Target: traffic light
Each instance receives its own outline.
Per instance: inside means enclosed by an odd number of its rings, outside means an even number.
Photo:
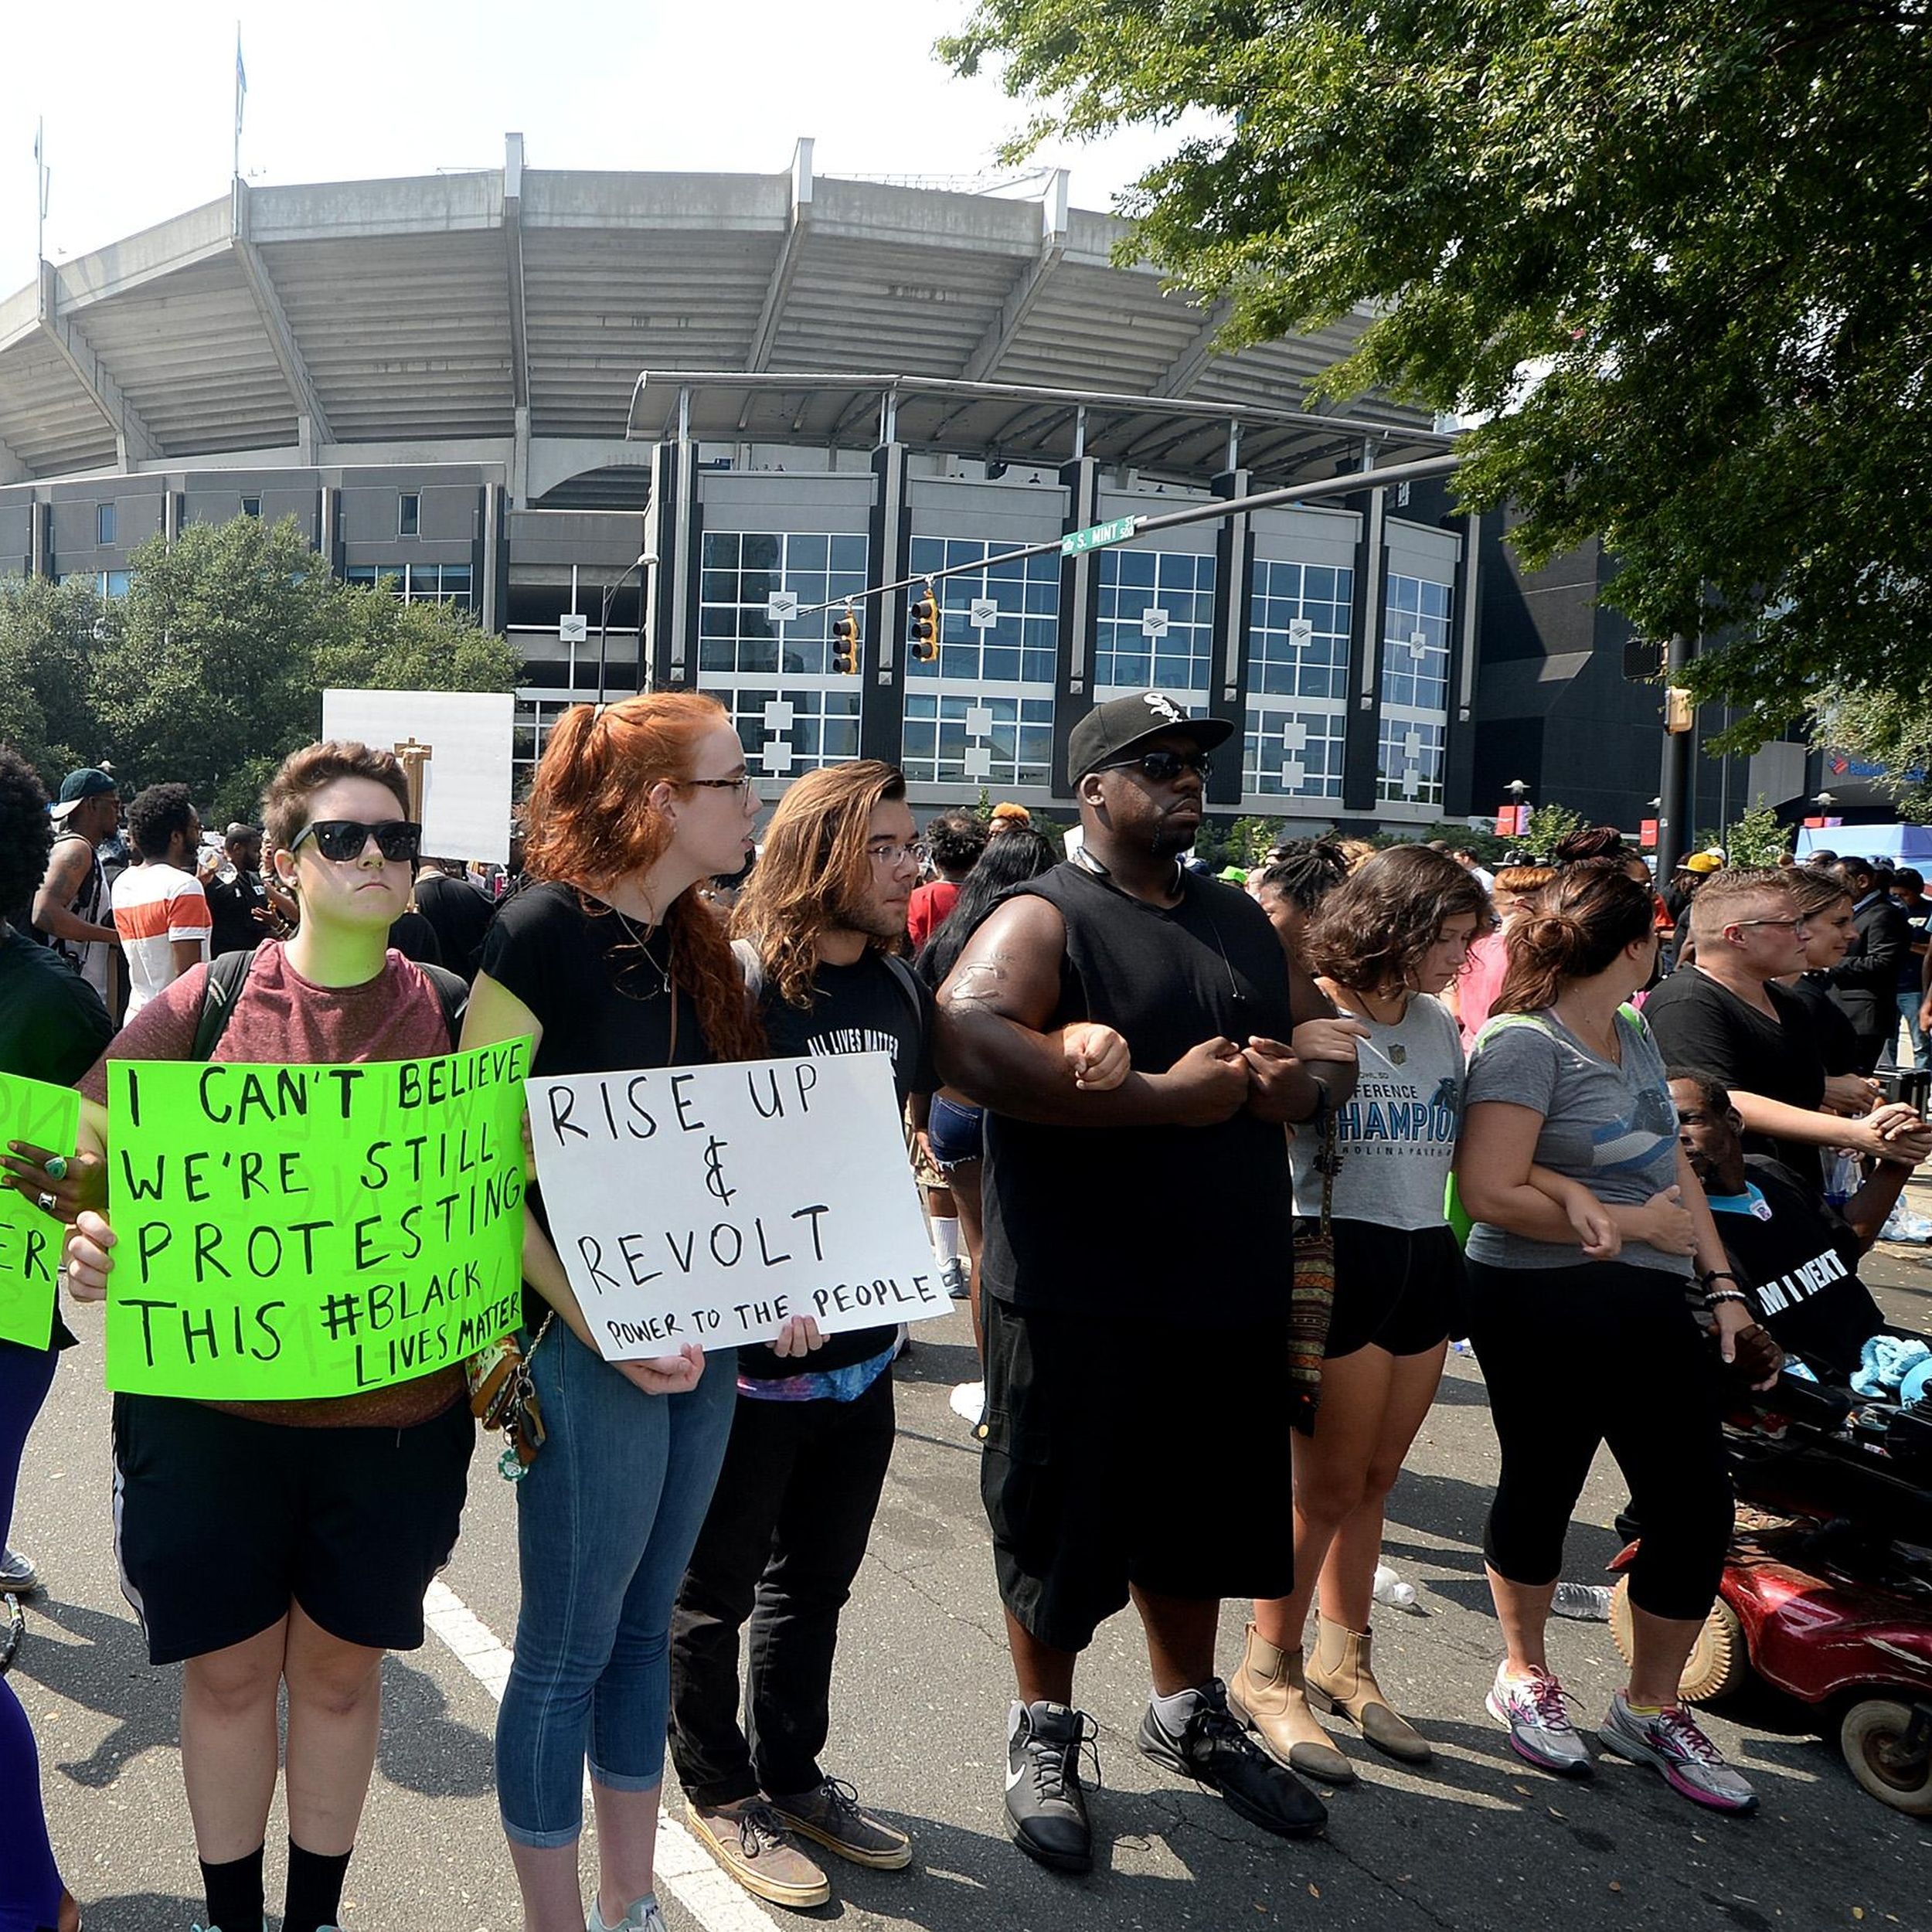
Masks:
[[[855,612],[849,606],[834,618],[831,628],[832,669],[841,675],[857,675],[859,665],[859,622]]]
[[[916,662],[930,662],[937,658],[939,649],[939,612],[930,581],[927,582],[923,595],[910,606],[909,644],[910,655]]]

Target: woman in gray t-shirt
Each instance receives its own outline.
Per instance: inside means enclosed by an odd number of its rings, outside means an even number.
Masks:
[[[1369,1619],[1386,1495],[1434,1397],[1450,1333],[1459,1332],[1463,1263],[1443,1209],[1460,1114],[1464,1060],[1457,1023],[1436,997],[1462,968],[1470,942],[1489,920],[1481,885],[1447,855],[1412,845],[1375,853],[1323,900],[1304,941],[1307,960],[1342,1016],[1359,1025],[1355,1089],[1333,1118],[1339,1168],[1332,1186],[1335,1289],[1314,1432],[1294,1441],[1294,1594],[1257,1604],[1243,1663],[1229,1685],[1230,1706],[1258,1728],[1274,1754],[1307,1774],[1340,1784],[1355,1774],[1308,1707],[1310,1697],[1354,1723],[1369,1743],[1405,1763],[1427,1762],[1430,1744],[1386,1702],[1372,1672]],[[1291,1134],[1295,1209],[1303,1216],[1321,1213],[1321,1131],[1308,1124]],[[1319,1580],[1316,1651],[1303,1665],[1304,1630]]]
[[[1566,867],[1512,934],[1509,964],[1490,1021],[1471,1057],[1458,1177],[1470,1236],[1471,1336],[1486,1379],[1502,1462],[1485,1537],[1488,1578],[1508,1650],[1487,1703],[1526,1760],[1562,1775],[1588,1776],[1594,1767],[1545,1656],[1544,1632],[1569,1522],[1598,1445],[1607,1443],[1626,1479],[1644,1535],[1629,1576],[1634,1657],[1628,1687],[1614,1696],[1598,1740],[1619,1754],[1658,1769],[1679,1792],[1715,1810],[1750,1811],[1757,1798],[1678,1702],[1680,1675],[1719,1583],[1733,1519],[1717,1367],[1753,1323],[1696,1181],[1677,1144],[1675,1118],[1657,1049],[1629,1000],[1650,978],[1657,947],[1649,893],[1612,859]],[[1707,1342],[1692,1312],[1692,1266],[1717,1324],[1719,1349]],[[1564,1179],[1570,1198],[1560,1204],[1532,1165]]]

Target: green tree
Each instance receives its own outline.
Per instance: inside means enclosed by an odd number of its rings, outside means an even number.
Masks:
[[[1554,802],[1536,807],[1530,811],[1527,830],[1515,840],[1515,848],[1539,862],[1549,862],[1557,846],[1572,833],[1581,830],[1587,822],[1583,815]]]
[[[1621,566],[1606,594],[1646,636],[1728,634],[1693,672],[1699,689],[1743,708],[1730,741],[1747,744],[1785,728],[1825,679],[1932,696],[1926,381],[1932,352],[1932,223],[1925,220],[1925,133],[1932,123],[1932,9],[1925,0],[982,0],[940,53],[964,73],[992,63],[1037,111],[1013,151],[1054,131],[1077,138],[1204,119],[1124,200],[1138,224],[1130,245],[1197,294],[1231,299],[1225,347],[1369,318],[1355,351],[1324,379],[1330,396],[1375,389],[1474,419],[1456,488],[1469,505],[1519,507],[1512,540],[1532,564],[1600,535]]]
[[[69,770],[107,755],[90,699],[90,664],[97,628],[104,623],[102,603],[91,585],[76,580],[60,587],[43,578],[0,578],[0,741],[10,743],[37,768],[51,791]]]
[[[1886,768],[1883,787],[1892,795],[1902,815],[1919,821],[1932,819],[1932,699],[1910,689],[1855,689],[1835,685],[1819,696],[1820,736],[1834,747]]]
[[[1760,798],[1713,842],[1722,846],[1730,865],[1750,867],[1772,866],[1791,849],[1790,831],[1778,819],[1776,810]]]

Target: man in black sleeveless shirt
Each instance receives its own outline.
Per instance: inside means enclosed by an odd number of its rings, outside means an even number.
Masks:
[[[1213,1660],[1220,1598],[1277,1594],[1291,1583],[1286,1375],[1293,1248],[1285,1123],[1313,1115],[1321,1087],[1290,1046],[1296,1026],[1286,957],[1261,909],[1240,892],[1182,868],[1199,828],[1208,752],[1233,730],[1151,692],[1100,705],[1072,733],[1068,766],[1082,812],[1082,854],[1008,896],[972,939],[940,994],[947,1029],[985,1050],[963,1083],[987,1107],[985,1175],[986,1441],[981,1478],[1019,1695],[1010,1713],[1006,1799],[1011,1835],[1025,1852],[1056,1869],[1089,1869],[1093,1850],[1078,1757],[1092,1719],[1072,1706],[1075,1665],[1099,1623],[1133,1600],[1145,1627],[1155,1690],[1139,1736],[1150,1758],[1218,1790],[1239,1814],[1277,1834],[1319,1830],[1322,1805],[1230,1716]],[[1078,1019],[1104,1022],[1126,1037],[1135,1070],[1112,1092],[1043,1091],[1002,1071],[1000,1020],[1043,1036]],[[1301,1050],[1328,1060],[1352,1057],[1347,1028],[1325,1019],[1305,1030]]]

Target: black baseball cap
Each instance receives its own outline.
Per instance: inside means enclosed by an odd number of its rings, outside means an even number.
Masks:
[[[1236,727],[1230,719],[1191,716],[1165,692],[1148,691],[1114,699],[1094,707],[1073,727],[1068,740],[1068,783],[1073,784],[1096,769],[1129,754],[1145,742],[1170,733],[1188,736],[1203,750],[1211,750],[1230,736]]]
[[[63,821],[81,803],[90,798],[117,792],[117,783],[109,774],[97,768],[82,768],[70,773],[62,781],[57,801],[50,808],[50,816],[57,822]]]

